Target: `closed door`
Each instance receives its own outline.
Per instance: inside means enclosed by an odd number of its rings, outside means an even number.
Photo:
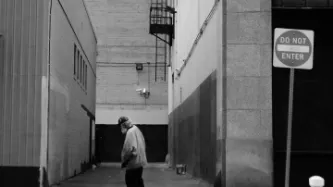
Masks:
[[[322,175],[326,180],[326,186],[332,186],[333,146],[333,120],[332,116],[333,96],[333,82],[331,77],[333,68],[332,57],[333,45],[332,30],[327,26],[333,16],[333,10],[273,10],[273,29],[278,27],[286,28],[310,29],[315,31],[314,54],[314,68],[311,70],[296,70],[295,75],[293,121],[291,164],[290,182],[292,186],[308,186],[308,178],[313,175]],[[283,186],[284,182],[286,151],[286,139],[288,108],[289,69],[273,68],[273,131],[274,153],[274,181],[275,186]]]

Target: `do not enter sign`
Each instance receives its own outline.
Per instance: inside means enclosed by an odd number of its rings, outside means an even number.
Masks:
[[[303,69],[313,69],[313,50],[314,32],[309,30],[302,30],[286,29],[276,28],[275,30],[274,51],[273,66],[276,67],[288,68]]]
[[[286,68],[290,68],[289,91],[288,114],[287,137],[286,155],[285,180],[285,187],[289,187],[290,165],[291,146],[292,130],[293,108],[293,101],[294,79],[295,69],[313,69],[313,52],[314,32],[309,30],[302,30],[288,29],[276,28],[274,33],[274,47],[273,66],[276,67]]]

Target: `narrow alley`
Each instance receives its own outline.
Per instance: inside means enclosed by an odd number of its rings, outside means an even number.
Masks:
[[[59,184],[59,185],[55,187],[125,187],[124,170],[120,170],[120,168],[115,166],[101,166],[94,170],[90,170],[84,173]],[[163,166],[153,166],[145,169],[143,176],[145,183],[145,187],[208,187],[207,183],[201,180],[196,180],[187,175],[177,175],[175,170],[170,169]]]
[[[308,187],[311,179],[320,179],[318,187],[333,187],[332,173],[333,159],[333,83],[331,78],[333,66],[332,60],[333,42],[332,31],[329,27],[333,16],[333,0],[4,0],[0,0],[0,187],[142,187],[142,176],[145,187]],[[175,171],[184,165],[185,175],[180,175]]]

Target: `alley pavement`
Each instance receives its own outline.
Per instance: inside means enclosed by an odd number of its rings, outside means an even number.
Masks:
[[[58,185],[60,187],[126,187],[125,182],[125,170],[121,170],[118,166],[104,166],[102,165],[94,170],[90,170],[82,174],[72,178]],[[188,175],[177,175],[175,170],[162,166],[152,166],[145,168],[143,176],[145,183],[145,187],[208,187],[207,183],[203,181],[194,179]]]

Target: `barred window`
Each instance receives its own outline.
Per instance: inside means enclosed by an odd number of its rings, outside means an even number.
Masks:
[[[74,45],[74,66],[73,64],[74,71],[73,69],[74,79],[79,85],[82,90],[87,94],[87,90],[88,84],[87,86],[88,78],[88,69],[87,62],[84,58],[84,53],[81,52],[79,48],[75,43]]]

